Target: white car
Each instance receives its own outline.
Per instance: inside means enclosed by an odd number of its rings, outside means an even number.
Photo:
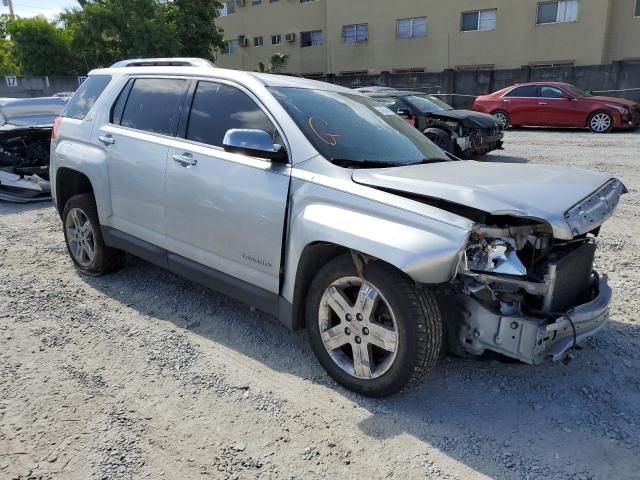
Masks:
[[[51,146],[52,186],[71,259],[80,271],[97,276],[121,268],[125,251],[242,300],[278,317],[289,329],[307,328],[312,348],[325,369],[343,386],[366,395],[385,396],[416,382],[435,365],[443,343],[456,353],[478,355],[490,350],[533,364],[565,358],[576,344],[598,331],[607,321],[611,291],[605,278],[592,271],[597,235],[625,191],[624,184],[608,175],[574,168],[456,161],[395,113],[362,94],[330,84],[291,77],[220,69],[189,59],[123,61],[111,68],[92,71],[56,122]]]

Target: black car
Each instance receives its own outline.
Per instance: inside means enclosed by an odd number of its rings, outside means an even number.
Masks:
[[[434,96],[414,92],[396,91],[388,89],[361,92],[376,100],[404,118],[422,132],[433,142],[445,151],[461,156],[483,155],[493,150],[502,149],[503,130],[501,125],[492,115],[466,110],[457,110]]]

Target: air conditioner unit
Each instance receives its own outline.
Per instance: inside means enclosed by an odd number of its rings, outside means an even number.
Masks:
[[[249,46],[249,40],[243,35],[238,37],[238,45],[242,47],[246,47]]]
[[[285,35],[285,38],[287,42],[291,42],[290,43],[295,41],[296,34],[294,33],[289,33]]]
[[[236,0],[236,5],[239,6],[245,6],[245,0]]]

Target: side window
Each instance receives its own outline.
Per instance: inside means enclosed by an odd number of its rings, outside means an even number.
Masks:
[[[111,80],[111,76],[105,75],[94,75],[87,78],[81,85],[69,101],[62,114],[63,117],[78,119],[80,120],[84,118]]]
[[[117,125],[120,125],[125,105],[134,82],[134,79],[129,79],[119,95],[111,110],[110,122]]]
[[[167,79],[139,78],[134,81],[125,104],[120,121],[120,125],[131,128],[162,134],[169,135],[173,134],[173,127],[177,120],[187,81],[182,79]],[[115,121],[116,105],[113,112]]]
[[[195,141],[215,146],[222,147],[223,139],[228,129],[258,129],[270,133],[274,139],[274,143],[281,143],[276,128],[266,115],[250,97],[238,89],[227,85],[208,82],[199,82],[195,92],[190,112],[186,135],[186,139]]]
[[[509,92],[504,96],[508,97],[539,97],[537,92],[538,88],[534,85],[529,86],[524,86],[516,88]]]
[[[540,87],[540,97],[545,98],[562,98],[562,93],[564,92],[558,88],[550,86],[545,85]]]

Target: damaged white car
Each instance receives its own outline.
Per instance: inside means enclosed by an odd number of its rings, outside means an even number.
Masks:
[[[54,121],[67,103],[65,98],[44,97],[42,98],[14,99],[0,99],[0,200],[25,203],[50,199],[49,168],[50,138]]]
[[[220,69],[188,59],[132,61],[92,72],[68,105],[52,134],[52,187],[71,260],[80,271],[96,276],[122,268],[126,251],[273,314],[292,330],[306,328],[314,353],[329,374],[345,387],[369,396],[386,396],[416,382],[435,365],[444,345],[457,354],[480,355],[489,350],[532,364],[568,358],[575,346],[606,324],[611,294],[606,278],[593,270],[597,238],[602,224],[611,216],[626,187],[608,174],[574,168],[456,161],[393,111],[361,94],[334,85],[297,78]]]

